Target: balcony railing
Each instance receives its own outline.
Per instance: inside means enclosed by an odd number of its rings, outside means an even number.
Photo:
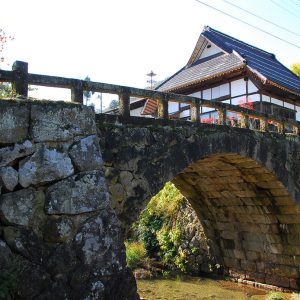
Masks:
[[[300,135],[300,126],[298,121],[281,118],[266,114],[261,113],[247,108],[211,100],[206,100],[195,97],[177,94],[117,85],[76,79],[28,73],[28,63],[19,61],[15,61],[11,71],[0,70],[0,82],[11,82],[13,96],[19,98],[28,98],[28,85],[33,85],[71,89],[71,101],[83,104],[83,91],[88,91],[112,94],[117,94],[119,97],[119,103],[118,112],[125,119],[130,117],[130,97],[135,97],[153,99],[157,100],[158,113],[157,118],[169,119],[168,108],[169,101],[189,104],[190,110],[190,118],[191,122],[200,122],[200,107],[206,107],[211,108],[217,111],[218,115],[218,125],[226,125],[237,126],[243,128],[249,128],[251,119],[258,122],[260,131],[265,132],[269,131],[270,123],[272,128],[276,128],[276,131],[282,134],[289,132],[295,135]],[[232,112],[238,114],[238,122],[228,122],[227,116],[227,112]]]

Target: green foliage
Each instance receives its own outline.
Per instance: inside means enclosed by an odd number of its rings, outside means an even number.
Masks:
[[[0,98],[4,98],[11,97],[12,95],[12,91],[11,84],[7,83],[0,83]]]
[[[179,251],[179,247],[181,243],[181,238],[182,234],[180,226],[177,226],[175,217],[184,200],[184,198],[172,183],[168,182],[158,194],[152,198],[147,207],[141,215],[139,220],[134,225],[133,229],[137,234],[137,239],[144,243],[147,254],[150,257],[160,259],[171,269],[178,269],[182,271],[186,271],[186,256],[183,251]]]
[[[129,241],[125,242],[126,252],[126,261],[128,266],[133,269],[136,268],[141,261],[146,258],[146,251],[143,243],[137,242],[127,242]]]
[[[136,227],[139,240],[143,242],[148,256],[154,258],[158,258],[158,254],[160,249],[156,234],[160,229],[161,228],[163,223],[163,219],[159,216],[154,214],[152,214],[147,210],[145,210],[142,214],[140,220],[137,225]]]
[[[296,62],[298,63],[293,63],[295,64],[291,65],[291,68],[292,72],[293,72],[298,76],[300,77],[300,62]]]
[[[159,243],[160,249],[160,256],[163,262],[169,266],[172,269],[176,268],[183,272],[187,271],[186,270],[186,256],[184,252],[178,249],[181,243],[181,238],[182,234],[180,228],[172,228],[168,225],[164,225],[161,230],[157,232],[157,238]]]
[[[285,300],[285,297],[281,294],[283,293],[277,292],[270,292],[267,296],[267,298],[265,299],[270,300]]]
[[[182,195],[179,191],[171,182],[167,182],[162,190],[156,195],[152,198],[147,207],[147,211],[148,210],[150,214],[157,215],[161,216],[163,219],[167,219],[171,218],[178,209],[183,202],[184,201],[184,197]]]
[[[118,108],[118,100],[114,99],[110,101],[112,102],[109,103],[109,107],[107,108],[111,109],[115,109]]]

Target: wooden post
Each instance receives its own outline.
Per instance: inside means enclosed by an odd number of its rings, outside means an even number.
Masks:
[[[82,81],[80,80],[74,80],[74,83],[71,88],[71,102],[75,102],[78,103],[83,104],[83,90]]]
[[[241,128],[245,128],[249,129],[250,124],[249,120],[249,116],[247,115],[242,114],[240,118],[241,123],[239,124],[241,124]]]
[[[193,122],[200,122],[200,112],[199,114],[200,109],[200,105],[198,101],[194,103],[193,102],[190,106],[190,110],[191,120]]]
[[[130,97],[128,93],[124,92],[119,95],[119,114],[123,117],[125,118],[129,118],[130,116]]]
[[[164,119],[168,119],[168,100],[165,96],[165,98],[159,99],[157,100],[158,108],[158,118]]]
[[[12,93],[14,97],[28,98],[28,63],[20,61],[15,61],[12,67],[12,70],[14,74],[14,81],[12,84]]]
[[[264,132],[268,132],[269,130],[268,125],[268,121],[266,117],[265,117],[263,118],[262,118],[259,120],[260,124],[259,123],[260,129],[260,131]]]
[[[219,125],[226,125],[226,114],[227,116],[226,108],[218,108],[217,111],[218,113]]]

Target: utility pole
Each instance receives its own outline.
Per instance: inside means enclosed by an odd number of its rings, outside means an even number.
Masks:
[[[148,80],[147,79],[147,83],[150,83],[150,89],[152,90],[153,89],[153,85],[155,81],[154,82],[153,77],[157,75],[158,74],[155,74],[151,69],[151,72],[146,75],[151,78]]]

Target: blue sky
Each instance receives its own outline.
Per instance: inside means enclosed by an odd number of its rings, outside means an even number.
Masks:
[[[16,38],[7,46],[6,63],[11,63],[17,59],[29,62],[29,72],[84,79],[88,74],[93,81],[98,81],[144,88],[147,80],[146,74],[152,70],[157,74],[156,79],[161,80],[171,75],[186,63],[205,24],[272,53],[285,65],[290,66],[293,62],[300,61],[300,49],[284,43],[202,5],[194,0],[87,0],[83,1],[75,0],[26,0],[2,1],[0,13],[0,27]],[[231,2],[251,11],[293,31],[300,35],[300,0],[230,0]],[[203,1],[296,44],[300,46],[300,38],[259,20],[228,5],[222,0],[201,0]],[[272,1],[279,3],[292,12],[292,14],[275,5]],[[2,68],[11,68],[2,64]]]

